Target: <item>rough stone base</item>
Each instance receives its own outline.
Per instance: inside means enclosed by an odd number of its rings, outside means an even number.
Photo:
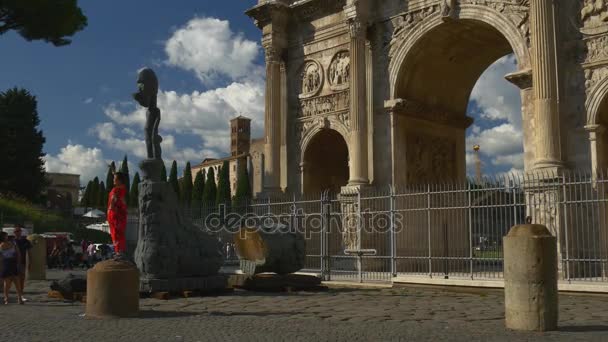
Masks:
[[[326,288],[321,285],[321,279],[315,276],[296,274],[279,275],[275,274],[263,273],[265,274],[258,274],[246,280],[242,288],[247,290],[254,291],[283,292],[281,291],[308,291],[323,290]]]
[[[228,280],[226,276],[220,275],[215,276],[182,278],[166,279],[140,279],[140,292],[167,292],[198,291],[208,291],[221,290],[227,287]]]

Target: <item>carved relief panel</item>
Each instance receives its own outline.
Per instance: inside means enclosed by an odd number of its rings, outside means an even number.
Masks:
[[[350,77],[350,53],[347,51],[340,51],[334,56],[328,69],[328,77],[331,89],[334,90],[341,90],[345,89],[349,87]]]
[[[301,77],[301,94],[298,96],[301,98],[309,98],[318,94],[322,87],[324,82],[324,73],[321,64],[316,61],[312,60],[307,60],[302,68]]]
[[[418,184],[452,180],[456,178],[456,144],[449,138],[418,134],[409,131],[406,143],[406,157],[407,179],[408,184]]]

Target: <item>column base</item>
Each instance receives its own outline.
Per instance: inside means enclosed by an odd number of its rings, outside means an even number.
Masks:
[[[560,175],[565,168],[565,162],[553,159],[539,159],[534,163],[532,171],[541,171],[551,176],[556,176]]]

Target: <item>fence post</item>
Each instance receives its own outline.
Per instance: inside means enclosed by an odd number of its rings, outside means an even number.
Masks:
[[[392,277],[397,277],[396,270],[396,242],[395,219],[395,192],[393,187],[389,184],[389,189],[390,199],[389,197],[390,205],[390,232],[389,230],[390,238],[390,258],[391,256],[390,262],[391,262],[390,266]]]
[[[320,235],[320,252],[321,256],[320,260],[321,264],[321,276],[323,280],[328,281],[331,279],[328,260],[327,245],[326,237],[327,226],[329,219],[329,207],[327,203],[328,192],[321,192],[320,210],[321,208],[322,221]]]
[[[569,268],[570,264],[569,259],[569,247],[568,224],[568,218],[567,201],[566,178],[565,173],[562,177],[562,187],[563,191],[562,208],[564,215],[564,223],[563,221],[565,244],[565,256],[564,265],[562,265],[565,269],[565,279],[570,283],[571,279],[570,278],[570,272]],[[557,252],[560,253],[560,251]]]
[[[468,205],[467,209],[468,213],[468,218],[469,240],[469,259],[470,277],[472,281],[474,279],[473,266],[474,261],[473,260],[474,257],[473,252],[473,226],[472,203],[472,195],[471,182],[467,180]]]
[[[431,241],[432,237],[431,228],[431,185],[427,183],[427,217],[428,249],[428,259],[429,273],[429,277],[432,278],[432,246]]]

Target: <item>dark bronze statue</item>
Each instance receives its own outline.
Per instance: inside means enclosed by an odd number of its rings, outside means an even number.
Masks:
[[[149,68],[144,68],[139,73],[137,82],[138,92],[133,94],[133,98],[142,106],[148,109],[147,111],[145,129],[145,139],[147,150],[148,159],[156,159],[161,160],[162,151],[160,145],[162,141],[162,137],[158,134],[158,130],[161,117],[160,109],[157,106],[157,97],[159,85],[158,80],[153,70]]]

